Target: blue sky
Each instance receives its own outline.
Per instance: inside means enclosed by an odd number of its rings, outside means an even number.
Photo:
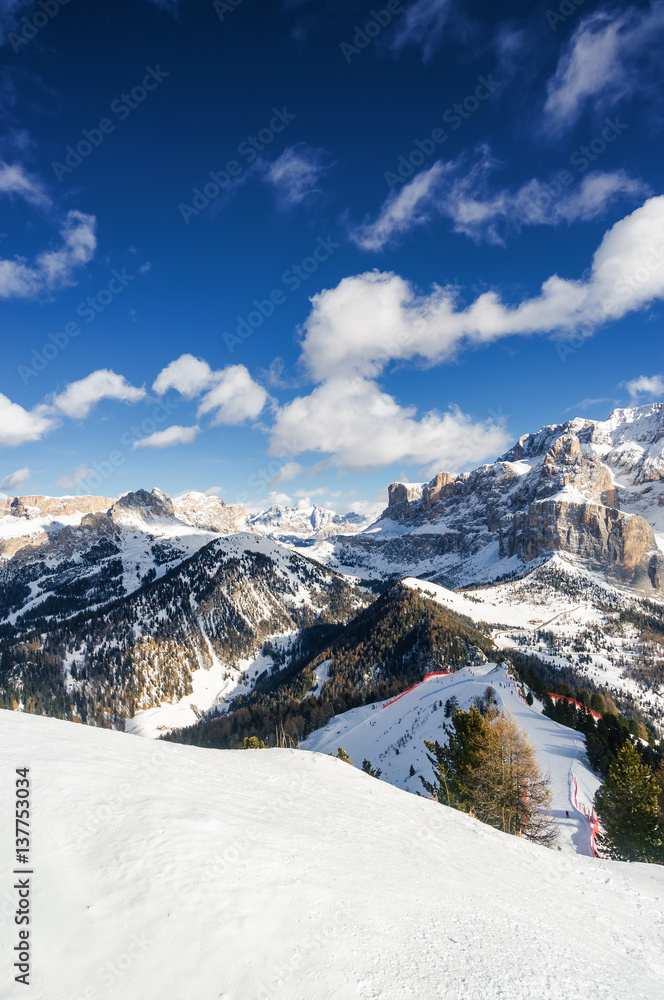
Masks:
[[[117,0],[111,5],[0,0],[0,207],[0,296],[2,351],[0,374],[0,482],[5,493],[95,493],[110,496],[155,484],[173,495],[194,488],[262,508],[276,499],[362,510],[379,504],[392,480],[418,481],[493,460],[523,433],[576,416],[603,418],[616,405],[648,402],[664,392],[661,321],[664,275],[661,78],[664,5],[480,3],[433,0],[368,4],[315,0]]]

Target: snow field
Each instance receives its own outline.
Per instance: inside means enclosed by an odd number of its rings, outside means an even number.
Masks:
[[[0,712],[0,783],[6,794],[13,788],[16,766],[30,766],[33,795],[32,997],[36,1000],[180,1000],[416,1000],[462,997],[466,1000],[584,1000],[588,997],[659,1000],[664,969],[664,868],[603,862],[553,852],[500,833],[454,811],[403,792],[326,756],[296,751],[215,751],[132,739],[126,735],[18,713]],[[11,870],[6,862],[0,874],[0,920],[4,950],[13,945]],[[8,810],[2,811],[0,840],[7,863],[13,834]],[[23,998],[26,989],[8,978],[5,952],[2,997]]]

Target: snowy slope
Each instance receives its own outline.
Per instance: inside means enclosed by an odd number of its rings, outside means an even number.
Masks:
[[[0,711],[0,780],[4,795],[13,786],[15,766],[30,766],[34,791],[32,924],[34,1000],[176,1000],[439,1000],[443,997],[482,1000],[661,999],[664,973],[664,869],[567,856],[500,833],[454,811],[403,792],[328,757],[294,751],[213,751],[151,742],[44,718]],[[13,1000],[29,992],[7,978],[7,956],[16,930],[11,920],[17,897],[9,864],[11,835],[9,810],[3,810],[0,822],[5,861],[0,874],[0,920],[4,951],[2,997]]]
[[[361,707],[336,717],[323,729],[317,731],[301,744],[301,748],[325,753],[336,752],[340,744],[359,768],[365,758],[382,770],[382,779],[410,791],[423,793],[420,776],[432,780],[432,769],[428,760],[424,740],[445,742],[443,706],[448,697],[457,696],[460,707],[467,710],[473,698],[482,695],[489,684],[494,688],[498,707],[511,713],[536,748],[541,771],[549,775],[552,795],[551,809],[559,828],[558,846],[573,853],[591,855],[589,828],[583,813],[574,807],[570,779],[573,772],[583,803],[590,813],[595,792],[600,783],[587,766],[583,735],[543,717],[537,702],[532,708],[522,701],[503,667],[488,664],[466,668],[446,677],[433,677],[384,707],[380,704]],[[408,775],[411,764],[416,770],[415,776]]]

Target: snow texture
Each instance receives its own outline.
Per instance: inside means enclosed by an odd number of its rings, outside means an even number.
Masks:
[[[32,999],[37,1000],[352,1000],[494,1000],[573,1000],[629,998],[661,1000],[664,969],[664,868],[605,862],[544,849],[499,832],[432,801],[410,795],[327,756],[296,751],[215,751],[153,742],[40,717],[0,711],[0,780],[4,796],[13,788],[16,766],[30,766],[33,791]],[[27,994],[6,972],[16,933],[13,917],[17,897],[8,857],[14,830],[8,808],[0,820],[5,862],[0,877],[0,917],[4,955],[2,997],[11,1000]]]

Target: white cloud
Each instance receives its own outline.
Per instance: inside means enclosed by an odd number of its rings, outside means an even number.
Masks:
[[[198,435],[200,428],[196,426],[187,427],[175,425],[162,431],[156,432],[149,436],[137,441],[133,444],[133,448],[142,448],[146,447],[159,448],[165,448],[180,444],[188,444]]]
[[[601,397],[599,398],[586,398],[565,409],[565,413],[572,412],[584,412],[589,409],[602,404],[616,404],[619,402],[609,397]]]
[[[579,25],[562,55],[554,75],[548,85],[548,94],[544,109],[546,126],[556,135],[573,125],[588,106],[599,112],[607,108],[610,103],[631,94],[648,82],[648,71],[642,61],[649,47],[657,60],[661,48],[664,25],[664,4],[658,0],[645,9],[630,7],[619,13],[600,10],[589,15]]]
[[[186,398],[191,399],[199,395],[212,384],[214,379],[212,370],[207,362],[190,354],[183,354],[177,359],[168,364],[159,374],[155,380],[152,387],[155,392],[161,396],[170,389],[174,389]]]
[[[258,418],[268,400],[268,394],[263,386],[253,380],[244,365],[233,365],[214,373],[216,384],[204,396],[198,409],[198,417],[213,412],[212,425],[232,425],[241,423],[248,419]]]
[[[146,394],[145,389],[132,386],[124,377],[108,369],[100,369],[81,379],[69,384],[62,393],[53,397],[52,404],[53,409],[72,419],[83,419],[87,417],[94,406],[102,399],[112,399],[132,403],[136,402],[144,398]]]
[[[293,480],[303,471],[302,466],[297,462],[291,461],[285,463],[273,477],[268,482],[267,487],[274,488],[282,484]]]
[[[319,182],[326,170],[323,151],[311,148],[304,142],[286,149],[277,160],[270,164],[266,172],[266,178],[275,188],[280,205],[284,208],[290,208],[300,204],[311,194],[317,191]]]
[[[577,221],[588,221],[599,216],[619,197],[641,198],[649,193],[647,186],[621,170],[610,172],[595,171],[585,175],[580,184],[567,187],[557,178],[549,184],[533,178],[515,191],[503,190],[491,193],[487,180],[496,165],[487,146],[480,146],[478,161],[470,168],[464,155],[453,161],[435,163],[431,168],[421,172],[399,190],[390,193],[374,222],[367,222],[351,233],[351,238],[363,249],[377,252],[414,227],[429,222],[435,215],[451,219],[454,230],[477,240],[485,239],[494,243],[505,242],[501,231],[510,226],[518,230],[525,226],[570,224]]]
[[[56,251],[45,251],[38,255],[32,264],[26,263],[24,259],[16,257],[12,260],[0,259],[0,298],[27,298],[74,284],[75,271],[89,262],[94,255],[96,248],[96,218],[72,209],[68,214],[61,232],[63,245]]]
[[[424,60],[428,60],[441,40],[444,30],[447,26],[452,5],[452,0],[415,0],[399,18],[392,46],[395,50],[399,51],[409,44],[414,44],[421,47]]]
[[[301,363],[316,385],[308,395],[300,396],[278,409],[270,432],[270,453],[292,460],[305,452],[320,453],[324,469],[331,464],[352,470],[395,464],[423,466],[429,472],[458,469],[498,455],[509,442],[502,420],[474,421],[454,407],[444,413],[432,411],[419,415],[414,407],[401,405],[373,381],[391,361],[419,359],[433,365],[451,361],[463,348],[482,346],[507,336],[543,333],[589,336],[602,324],[617,319],[664,296],[664,196],[651,199],[606,232],[583,279],[572,280],[553,275],[544,282],[539,294],[513,305],[504,303],[496,291],[486,292],[465,308],[459,306],[456,288],[435,286],[429,294],[419,294],[408,281],[393,273],[370,272],[343,279],[336,287],[313,296],[311,313],[303,325]],[[640,383],[640,389],[653,389],[654,382]]]
[[[62,475],[56,481],[56,485],[62,489],[73,490],[78,488],[88,476],[99,474],[93,469],[84,464],[81,464],[69,472]]]
[[[293,502],[293,498],[289,495],[282,492],[278,492],[273,490],[256,500],[243,500],[242,505],[249,515],[261,513],[273,506],[277,505],[284,506],[292,506]]]
[[[0,483],[0,489],[13,491],[17,489],[30,479],[32,474],[30,469],[27,467],[23,467],[4,477]]]
[[[373,251],[381,250],[397,236],[429,221],[437,198],[437,192],[442,179],[453,168],[453,164],[445,164],[438,160],[431,168],[418,174],[407,184],[397,191],[392,191],[383,205],[375,222],[366,222],[350,234],[355,243],[363,249]]]
[[[331,491],[326,487],[320,487],[315,489],[307,490],[302,489],[294,491],[293,496],[306,501],[310,501],[315,498],[324,497],[337,497],[342,495],[338,492]],[[304,506],[311,506],[311,502],[307,502]]]
[[[56,423],[45,406],[41,405],[29,411],[0,393],[0,446],[14,447],[29,442],[40,440]]]
[[[271,433],[270,453],[277,455],[316,452],[332,456],[336,464],[344,468],[358,470],[385,466],[397,462],[425,466],[433,471],[452,470],[496,455],[505,450],[510,440],[503,427],[493,422],[475,423],[455,408],[446,413],[428,412],[417,420],[415,407],[401,407],[392,396],[382,391],[376,383],[365,378],[331,378],[318,386],[307,397],[299,397],[279,409]]]
[[[644,395],[655,397],[664,395],[664,378],[660,375],[652,376],[641,376],[625,383],[627,389],[632,400],[637,400],[639,396]]]
[[[10,165],[0,160],[0,193],[19,196],[29,203],[36,207],[46,209],[50,207],[51,201],[43,185],[39,179],[30,176],[19,163]]]
[[[543,283],[540,294],[514,305],[505,304],[496,291],[487,291],[465,308],[459,306],[456,288],[435,286],[429,294],[418,294],[411,284],[394,273],[371,272],[343,279],[336,287],[312,297],[312,310],[303,327],[302,360],[315,381],[354,372],[364,375],[377,375],[391,359],[421,358],[434,365],[451,359],[464,347],[486,344],[507,336],[540,333],[589,334],[604,323],[615,320],[664,297],[664,196],[652,198],[607,231],[594,255],[589,273],[575,280],[552,275]]]

